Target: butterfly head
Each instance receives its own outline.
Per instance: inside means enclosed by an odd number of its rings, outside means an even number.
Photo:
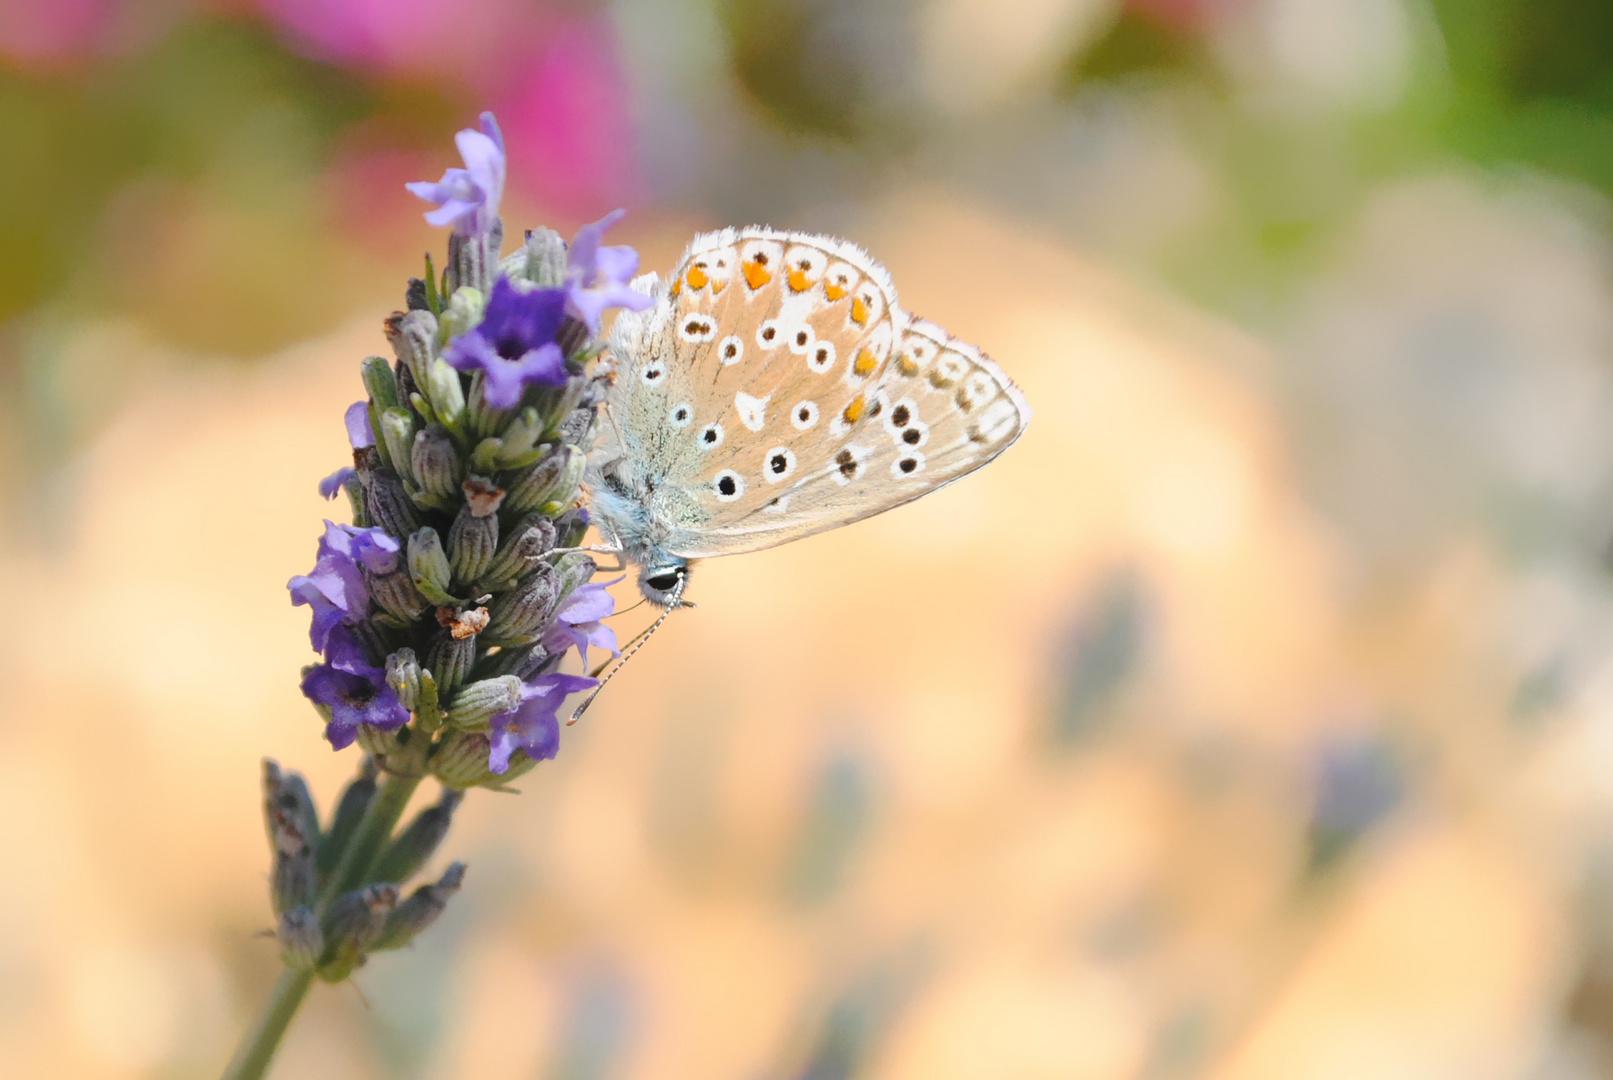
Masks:
[[[688,561],[669,556],[645,566],[640,573],[638,583],[642,593],[650,602],[663,608],[694,605],[680,598],[686,584],[690,568]]]

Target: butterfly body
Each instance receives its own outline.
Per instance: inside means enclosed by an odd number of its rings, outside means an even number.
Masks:
[[[832,238],[752,227],[697,236],[666,282],[651,276],[634,283],[657,300],[651,309],[619,314],[609,344],[618,369],[599,446],[590,460],[593,518],[606,540],[640,569],[640,590],[663,607],[681,592],[691,560],[770,547],[871,516],[938,489],[986,463],[1018,438],[1031,414],[1022,394],[991,360],[939,328],[901,310],[887,272],[857,247]]]

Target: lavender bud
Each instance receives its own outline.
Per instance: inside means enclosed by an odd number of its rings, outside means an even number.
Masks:
[[[465,411],[466,402],[459,372],[440,359],[433,362],[428,371],[425,387],[425,395],[436,415],[446,425],[458,425]]]
[[[371,597],[382,610],[405,623],[411,622],[419,617],[429,605],[428,601],[420,595],[407,571],[401,569],[392,573],[383,575],[366,575]]]
[[[406,945],[435,922],[445,910],[448,901],[461,887],[466,867],[463,863],[455,862],[449,866],[437,882],[422,886],[394,910],[388,918],[382,935],[372,947],[374,951],[397,949]]]
[[[554,433],[559,432],[564,422],[576,408],[587,384],[587,380],[580,377],[571,377],[555,394],[548,403],[545,409],[547,420],[547,430],[551,433],[547,441],[552,441],[578,443],[578,440],[562,436],[556,439]]]
[[[400,361],[394,365],[394,381],[396,401],[400,406],[408,405],[420,389],[410,368]]]
[[[463,792],[450,788],[445,788],[436,804],[420,812],[414,819],[383,851],[371,875],[376,880],[402,884],[414,876],[429,859],[448,832],[453,814],[464,798]]]
[[[356,643],[361,646],[369,662],[374,666],[382,663],[390,648],[380,628],[373,619],[365,619],[358,622],[347,624],[347,628]]]
[[[424,279],[412,277],[407,281],[405,297],[407,310],[429,310],[430,304],[426,284]]]
[[[540,562],[532,568],[529,576],[514,590],[496,598],[489,609],[490,621],[488,636],[501,642],[523,643],[550,619],[559,601],[559,582],[557,574],[548,564]]]
[[[544,422],[535,408],[527,407],[518,414],[505,429],[500,438],[499,464],[506,468],[513,468],[525,463],[517,460],[533,452],[543,432]]]
[[[366,757],[361,766],[360,773],[344,790],[338,802],[329,831],[320,845],[317,854],[317,870],[320,875],[327,875],[335,869],[348,843],[368,809],[377,789],[378,770],[374,761]]]
[[[373,759],[385,766],[389,758],[395,756],[406,744],[409,734],[406,728],[391,729],[378,727],[368,724],[359,724],[355,730],[355,742]]]
[[[417,591],[433,604],[451,606],[459,602],[448,592],[452,575],[450,562],[434,529],[427,527],[409,535],[407,546],[407,559],[410,574]]]
[[[324,939],[318,920],[311,909],[305,905],[289,909],[281,914],[275,935],[280,943],[282,961],[287,966],[297,970],[311,970],[316,966],[324,949]]]
[[[498,542],[498,517],[494,514],[483,516],[476,515],[473,504],[468,503],[461,508],[450,529],[448,543],[451,567],[455,579],[464,582],[474,581],[482,575],[495,556]]]
[[[419,525],[418,514],[412,499],[408,495],[397,473],[387,467],[372,469],[365,484],[365,502],[368,519],[395,537],[408,537]]]
[[[505,675],[470,683],[459,690],[447,712],[445,722],[448,726],[467,730],[485,728],[494,716],[514,710],[522,703],[522,680],[514,675]]]
[[[578,446],[588,445],[592,443],[597,430],[597,414],[593,408],[573,408],[560,424],[557,430],[558,441]],[[583,380],[571,380],[580,386]]]
[[[439,700],[447,699],[451,700],[454,690],[465,681],[474,662],[477,637],[473,635],[463,638],[455,637],[451,630],[443,629],[434,636],[427,654],[427,666],[434,681]]]
[[[467,284],[456,287],[441,317],[438,333],[439,341],[446,342],[466,333],[481,322],[486,305],[486,295],[477,287]]]
[[[536,764],[519,751],[512,755],[508,770],[501,774],[493,774],[488,767],[490,740],[486,733],[476,732],[450,731],[443,737],[431,761],[431,771],[443,784],[458,789],[474,787],[501,787],[530,771]]]
[[[461,477],[461,468],[457,451],[446,429],[439,424],[431,424],[415,435],[409,458],[416,479],[426,493],[439,498],[451,498],[458,489]]]
[[[413,649],[403,648],[388,656],[385,669],[387,682],[397,696],[404,708],[413,712],[419,700],[420,688],[420,668]]]
[[[597,564],[588,554],[581,552],[568,552],[556,560],[555,568],[560,584],[560,596],[567,596],[577,588],[591,580],[597,569]]]
[[[538,642],[524,645],[507,646],[490,655],[484,656],[477,666],[475,673],[480,677],[489,678],[506,675],[513,675],[524,682],[537,674],[549,655]]]
[[[393,883],[375,883],[342,895],[333,902],[325,922],[326,947],[319,971],[320,977],[332,983],[343,981],[363,961],[364,954],[383,932],[388,917],[397,905],[399,889]]]
[[[567,273],[567,244],[558,233],[546,228],[539,228],[528,233],[524,249],[526,258],[524,270],[524,276],[541,288],[556,288],[565,284]]]
[[[390,364],[379,356],[369,356],[361,364],[361,377],[372,404],[382,410],[399,406],[401,402],[398,396],[397,382]]]
[[[466,408],[466,416],[469,429],[478,438],[490,436],[502,429],[510,416],[511,410],[497,408],[487,403],[485,396],[485,377],[479,372],[473,376]]]
[[[569,503],[582,476],[586,456],[576,446],[566,445],[558,448],[547,457],[520,474],[507,485],[505,505],[511,512],[522,513],[551,505]]]
[[[437,318],[429,310],[411,310],[406,313],[393,313],[384,324],[386,335],[398,360],[408,368],[416,383],[421,383],[435,356],[438,327]]]
[[[412,479],[411,450],[415,433],[415,417],[412,411],[393,406],[380,414],[380,429],[382,440],[393,468],[402,477]]]
[[[496,218],[487,234],[461,234],[456,231],[449,236],[448,288],[455,289],[470,286],[485,290],[490,288],[497,267],[503,232],[502,222]]]
[[[270,878],[272,908],[277,915],[291,908],[312,902],[315,888],[315,867],[313,838],[307,835],[296,821],[292,813],[276,806],[269,811],[270,829],[274,846],[274,854]]]
[[[510,581],[524,574],[527,569],[555,547],[555,526],[549,518],[538,514],[531,514],[515,525],[504,544],[483,572],[482,579],[489,582]]]

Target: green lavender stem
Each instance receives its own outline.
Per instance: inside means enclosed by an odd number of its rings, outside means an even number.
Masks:
[[[223,1080],[259,1080],[264,1074],[281,1038],[314,979],[314,972],[287,968],[283,970],[261,1015],[238,1049],[225,1071]]]
[[[421,778],[386,774],[356,833],[348,845],[319,900],[320,916],[336,897],[363,884],[389,841]],[[262,1080],[281,1039],[313,981],[315,972],[289,969],[283,970],[263,1010],[227,1067],[222,1080]]]
[[[387,844],[411,797],[421,781],[419,776],[406,777],[388,773],[382,782],[363,819],[357,832],[332,874],[320,901],[321,916],[333,899],[365,883],[366,877]]]

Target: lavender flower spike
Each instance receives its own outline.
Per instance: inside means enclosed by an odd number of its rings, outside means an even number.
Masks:
[[[626,213],[619,208],[593,224],[580,227],[568,250],[569,312],[586,324],[591,334],[598,335],[603,311],[611,307],[619,307],[641,312],[654,303],[650,297],[631,288],[629,283],[637,272],[639,261],[637,252],[629,246],[601,246],[604,232]]]
[[[450,342],[442,355],[449,365],[461,371],[480,370],[485,373],[484,396],[490,406],[503,409],[517,405],[527,384],[562,386],[569,377],[559,347],[553,342],[564,316],[566,293],[559,289],[519,291],[506,279],[501,277],[495,284],[480,325]]]
[[[439,182],[412,182],[405,185],[409,192],[437,207],[424,215],[428,223],[436,227],[452,226],[455,231],[466,236],[488,233],[497,217],[506,177],[506,157],[502,136],[491,111],[480,115],[480,130],[464,129],[456,134],[455,140],[466,167],[447,169]]]
[[[497,775],[508,771],[511,756],[516,749],[521,749],[534,761],[548,760],[557,755],[559,743],[559,724],[557,713],[568,695],[598,685],[594,678],[549,672],[524,685],[522,692],[523,702],[513,711],[493,717],[490,734],[489,770]]]

